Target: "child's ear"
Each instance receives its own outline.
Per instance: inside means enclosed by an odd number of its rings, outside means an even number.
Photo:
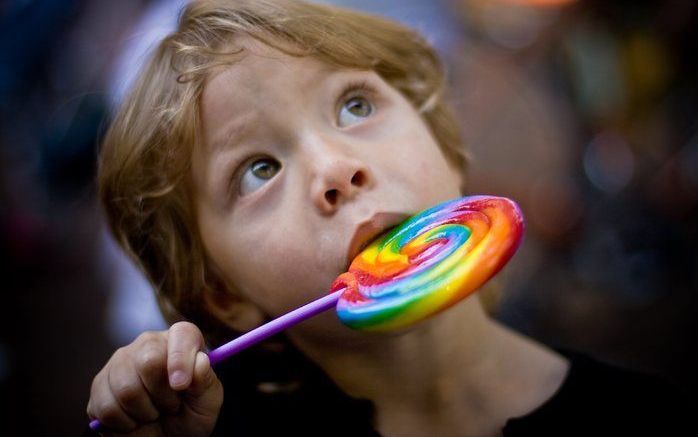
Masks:
[[[243,333],[260,326],[265,320],[265,314],[254,304],[245,298],[238,292],[229,285],[224,282],[214,268],[211,274],[206,274],[206,286],[203,292],[203,296],[207,311],[217,319],[225,324],[232,330]]]

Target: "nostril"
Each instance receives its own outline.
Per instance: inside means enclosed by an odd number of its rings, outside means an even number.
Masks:
[[[361,186],[363,183],[364,178],[362,173],[360,172],[358,172],[352,177],[351,182],[354,185]]]
[[[337,190],[335,189],[330,189],[332,190],[328,190],[325,194],[325,196],[327,200],[330,204],[334,204],[336,201],[337,194]]]

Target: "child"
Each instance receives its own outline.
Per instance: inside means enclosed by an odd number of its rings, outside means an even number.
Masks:
[[[370,223],[375,234],[432,205],[463,195],[465,162],[455,121],[443,103],[443,73],[435,53],[419,36],[394,23],[341,9],[290,1],[195,1],[184,10],[178,30],[161,43],[106,135],[99,163],[100,193],[112,231],[156,287],[161,308],[172,324],[168,331],[146,333],[116,352],[94,379],[87,414],[100,420],[107,430],[132,435],[270,435],[274,434],[424,436],[566,435],[670,428],[677,423],[668,410],[678,394],[649,376],[622,371],[571,352],[552,349],[523,336],[489,318],[478,299],[471,298],[413,327],[389,334],[368,334],[344,328],[330,310],[287,331],[283,341],[243,352],[213,372],[203,351],[206,344],[214,345],[325,294],[335,277],[345,271],[355,252],[350,243],[360,223]]]

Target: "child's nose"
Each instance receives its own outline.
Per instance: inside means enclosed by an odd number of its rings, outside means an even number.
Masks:
[[[360,191],[366,189],[372,182],[372,176],[368,167],[358,158],[337,154],[319,163],[316,169],[316,174],[312,182],[311,195],[314,203],[322,213],[331,214],[344,202],[355,198]]]

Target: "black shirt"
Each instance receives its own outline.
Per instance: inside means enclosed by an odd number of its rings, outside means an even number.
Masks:
[[[521,436],[598,436],[602,435],[635,436],[653,435],[660,436],[693,436],[698,434],[693,418],[698,412],[695,396],[690,397],[658,376],[621,368],[598,361],[584,354],[562,349],[555,349],[570,360],[571,365],[567,377],[554,395],[540,407],[525,416],[509,420],[503,430],[504,437]]]
[[[225,388],[225,396],[213,436],[266,436],[273,435],[334,436],[379,436],[373,428],[373,407],[371,402],[352,398],[343,393],[312,363],[297,352],[289,349],[281,353],[258,349],[242,353],[219,365],[216,371]],[[567,376],[555,394],[537,409],[522,417],[509,419],[502,431],[505,437],[520,436],[543,436],[652,435],[663,436],[698,435],[698,431],[690,419],[698,412],[694,399],[657,376],[625,369],[596,360],[584,354],[563,349],[555,349],[569,359],[571,365]]]

